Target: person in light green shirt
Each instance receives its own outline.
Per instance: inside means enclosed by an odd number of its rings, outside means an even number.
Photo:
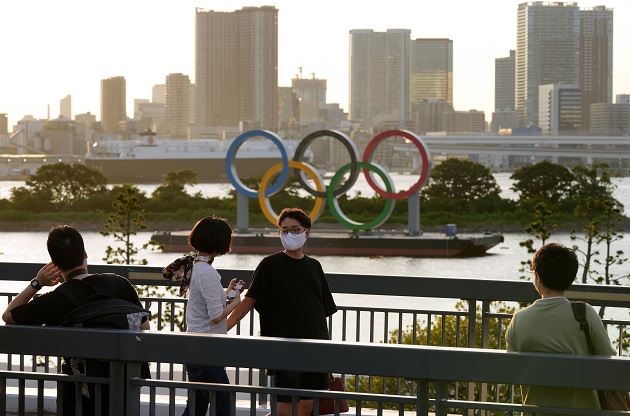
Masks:
[[[533,352],[575,354],[585,355],[589,354],[586,338],[576,319],[570,302],[564,295],[575,279],[578,268],[578,259],[573,250],[560,244],[552,243],[540,248],[535,254],[532,261],[532,270],[534,274],[533,284],[541,297],[528,307],[516,312],[507,328],[506,335],[507,350],[511,352]],[[560,407],[582,409],[601,409],[596,390],[521,385],[523,405]],[[595,355],[616,356],[607,333],[597,312],[587,303],[586,314]]]

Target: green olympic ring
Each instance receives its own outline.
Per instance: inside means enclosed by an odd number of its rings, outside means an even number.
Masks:
[[[395,199],[387,199],[383,211],[372,221],[365,223],[360,223],[350,219],[345,215],[339,206],[338,200],[335,196],[333,192],[337,184],[344,174],[353,167],[350,162],[340,168],[331,179],[327,192],[327,202],[333,216],[339,223],[353,230],[368,230],[382,225],[391,215],[395,206]],[[387,192],[395,193],[393,181],[389,175],[382,167],[377,164],[364,162],[357,162],[357,166],[377,173],[381,178],[385,184]]]

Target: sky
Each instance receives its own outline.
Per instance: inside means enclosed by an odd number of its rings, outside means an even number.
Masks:
[[[100,79],[124,75],[127,85],[127,114],[133,118],[133,99],[151,97],[152,85],[165,83],[166,74],[184,73],[194,80],[195,9],[234,11],[246,6],[272,5],[278,9],[279,62],[279,86],[289,86],[302,66],[302,77],[328,79],[327,101],[348,110],[348,37],[351,29],[410,29],[412,38],[451,38],[454,46],[454,108],[462,111],[474,109],[486,112],[486,119],[490,120],[494,105],[494,60],[509,55],[509,49],[516,49],[516,21],[518,0],[391,0],[385,1],[363,0],[264,0],[194,0],[55,0],[0,1],[0,43],[3,56],[0,77],[0,113],[8,113],[10,132],[17,121],[27,114],[37,118],[58,117],[60,99],[72,95],[72,116],[89,111],[100,119]],[[602,5],[614,9],[614,44],[613,95],[630,92],[630,0],[577,1],[580,8]]]

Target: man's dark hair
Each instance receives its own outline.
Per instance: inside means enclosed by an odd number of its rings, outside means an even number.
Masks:
[[[579,266],[577,256],[573,250],[567,247],[557,243],[551,243],[543,246],[536,252],[532,260],[532,270],[538,277],[545,287],[552,290],[561,291],[567,290],[571,285],[575,279]]]
[[[188,244],[194,249],[199,252],[204,252],[209,254],[216,253],[222,255],[227,253],[231,250],[232,234],[232,230],[228,223],[225,219],[214,216],[209,216],[201,219],[195,224],[188,237]]]
[[[57,225],[50,229],[47,241],[47,247],[52,263],[56,265],[62,271],[70,270],[82,265],[85,259],[85,251],[84,242],[82,237],[78,230],[71,226],[67,225]]]
[[[284,208],[281,212],[278,217],[277,222],[278,227],[282,227],[281,226],[282,221],[286,218],[292,218],[296,220],[306,229],[310,229],[312,224],[311,219],[305,213],[302,209],[298,208]]]

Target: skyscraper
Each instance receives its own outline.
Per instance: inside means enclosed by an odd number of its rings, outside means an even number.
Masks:
[[[453,104],[453,41],[450,39],[428,39],[416,39],[411,41],[411,65],[410,82],[411,88],[410,97],[412,103],[417,103],[426,99],[438,99],[447,101]]]
[[[166,117],[168,132],[175,138],[187,138],[190,119],[190,93],[191,85],[189,77],[180,73],[167,74],[165,91],[166,103]]]
[[[410,41],[410,29],[389,29],[385,32],[375,32],[370,29],[356,29],[350,31],[350,64],[349,97],[350,117],[354,120],[362,120],[368,124],[375,125],[382,121],[396,121],[404,123],[409,119],[410,107],[410,56],[411,52]]]
[[[126,82],[125,78],[120,76],[110,78],[101,80],[101,127],[103,132],[108,133],[115,133],[119,131],[119,122],[127,120],[126,105]]]
[[[539,86],[545,84],[579,84],[580,11],[576,3],[565,3],[561,2],[545,3],[537,1],[518,5],[517,20],[517,44],[515,64],[515,79],[516,87],[515,94],[516,108],[518,115],[518,122],[520,126],[538,126],[538,98]]]
[[[327,84],[327,80],[315,78],[314,73],[312,78],[302,78],[299,73],[296,78],[292,78],[291,82],[293,91],[294,91],[299,101],[299,121],[300,125],[307,125],[312,123],[316,123],[320,121],[320,110],[324,108],[326,103]]]
[[[278,10],[274,6],[248,7],[232,12],[207,11],[196,8],[196,67],[195,71],[196,93],[196,123],[198,129],[234,127],[242,123],[248,128],[277,129],[278,105]]]
[[[582,9],[580,13],[580,72],[579,83],[582,99],[582,129],[588,131],[590,128],[590,105],[596,103],[612,103],[613,42],[613,10],[608,9],[604,6],[599,6],[589,9]]]
[[[495,111],[506,110],[514,110],[515,106],[515,50],[510,50],[510,55],[507,57],[499,58],[495,59]]]
[[[59,112],[60,117],[65,118],[71,120],[72,118],[72,104],[71,95],[68,95],[61,100],[60,101],[60,114]]]
[[[564,135],[579,134],[581,130],[581,95],[580,90],[577,85],[565,84],[547,84],[539,86],[539,127],[541,127],[543,135]]]

